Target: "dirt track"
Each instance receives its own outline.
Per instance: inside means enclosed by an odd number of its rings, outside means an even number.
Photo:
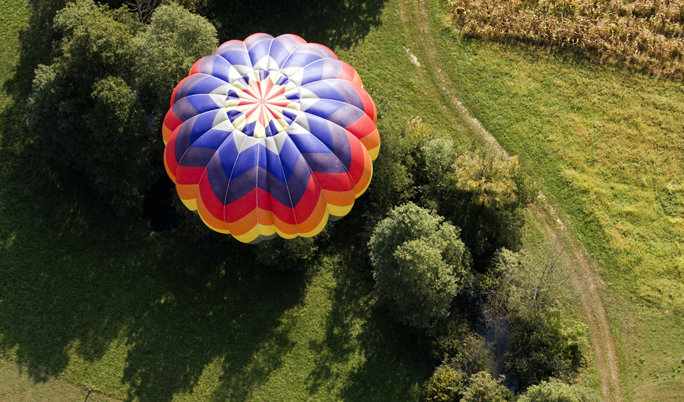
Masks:
[[[586,253],[581,245],[566,228],[556,210],[541,192],[530,209],[534,217],[541,223],[547,235],[557,246],[567,266],[576,268],[568,272],[580,298],[586,323],[589,327],[589,333],[594,351],[603,397],[606,401],[621,401],[619,374],[614,344],[604,308],[601,300],[602,282],[593,264],[585,257]],[[507,155],[506,151],[476,118],[472,117],[468,111],[449,89],[455,86],[438,65],[439,49],[435,44],[433,35],[430,31],[429,17],[425,0],[400,0],[401,16],[410,47],[405,49],[424,82],[433,83],[435,94],[443,99],[444,106],[467,126],[467,131]],[[411,50],[419,53],[420,57],[413,54]]]

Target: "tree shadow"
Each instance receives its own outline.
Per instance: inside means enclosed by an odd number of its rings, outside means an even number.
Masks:
[[[6,82],[4,89],[15,101],[1,113],[4,125],[0,146],[0,182],[0,309],[0,354],[11,354],[36,382],[64,373],[74,357],[93,364],[105,357],[112,345],[124,338],[126,351],[121,389],[130,398],[168,400],[180,392],[192,392],[207,365],[218,364],[223,372],[213,399],[248,399],[252,389],[282,364],[281,357],[292,347],[289,324],[280,319],[285,311],[301,302],[307,277],[303,272],[277,272],[255,264],[249,248],[227,242],[224,236],[211,233],[199,235],[183,225],[167,232],[154,233],[143,219],[118,217],[92,194],[83,178],[67,166],[55,166],[46,160],[39,144],[31,141],[22,128],[22,119],[37,64],[48,62],[54,36],[50,27],[55,12],[67,1],[28,0],[33,9],[28,28],[21,33],[21,50],[15,76]],[[217,21],[222,38],[243,38],[256,31],[275,33],[295,32],[312,41],[333,46],[352,46],[380,22],[380,12],[386,0],[301,2],[287,5],[210,1],[205,11]],[[373,302],[365,301],[358,307],[358,299],[370,299],[368,278],[342,278],[336,290],[336,306],[328,326],[330,340],[320,346],[319,373],[312,378],[312,389],[333,380],[326,357],[341,363],[353,350],[353,337],[345,333],[357,313],[367,312]],[[366,369],[387,369],[388,376],[379,380],[383,389],[393,389],[396,376],[385,355],[384,337],[394,337],[393,329],[376,324],[373,317],[362,331],[362,349],[370,351]],[[373,384],[364,384],[364,372],[358,372],[349,388],[376,389]],[[404,355],[401,345],[388,348],[390,354]]]
[[[336,286],[332,291],[333,307],[326,321],[325,338],[320,342],[312,343],[310,347],[318,354],[315,367],[307,379],[308,389],[313,395],[323,388],[337,388],[343,379],[344,385],[339,396],[345,400],[405,400],[418,399],[422,382],[429,376],[431,367],[429,353],[421,342],[421,336],[410,329],[395,323],[383,306],[378,305],[373,290],[373,284],[367,259],[358,251],[347,254],[345,263],[339,264],[341,268],[334,271]],[[364,362],[349,377],[341,378],[335,367],[347,364],[357,352],[364,354]]]
[[[281,356],[290,349],[289,326],[280,319],[283,313],[300,302],[307,282],[306,274],[299,272],[277,272],[255,264],[249,247],[236,244],[217,234],[174,231],[154,233],[143,219],[121,219],[90,195],[82,180],[65,170],[56,172],[44,167],[35,159],[8,154],[0,149],[0,158],[9,160],[0,174],[4,186],[0,190],[0,276],[0,354],[11,354],[36,382],[65,372],[74,357],[99,366],[113,344],[124,340],[126,350],[122,385],[129,398],[169,400],[178,392],[191,392],[207,365],[219,361],[226,375],[221,378],[221,388],[229,391],[230,399],[246,399],[252,389],[281,364]]]
[[[256,32],[265,32],[275,36],[286,33],[293,33],[301,36],[307,41],[320,43],[328,46],[349,48],[363,39],[373,27],[381,23],[380,15],[386,0],[320,0],[298,1],[272,1],[249,2],[234,0],[210,0],[199,11],[213,22],[217,28],[219,39],[223,41],[231,39],[242,39]]]
[[[29,137],[22,127],[27,100],[30,93],[35,69],[40,63],[49,63],[52,50],[52,41],[56,39],[52,25],[52,21],[56,12],[66,4],[67,0],[56,0],[48,2],[40,0],[27,0],[27,6],[30,11],[28,26],[19,33],[19,39],[20,43],[19,56],[14,75],[5,81],[3,89],[14,101],[0,114],[0,118],[3,122],[2,133],[0,137],[0,148],[5,148],[17,152],[22,151],[29,141]]]

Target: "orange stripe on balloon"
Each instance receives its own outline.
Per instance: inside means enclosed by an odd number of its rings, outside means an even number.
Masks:
[[[336,206],[342,207],[352,205],[355,200],[355,193],[354,188],[346,191],[342,191],[322,190],[326,201],[330,204]]]
[[[176,184],[176,189],[179,196],[182,200],[193,200],[196,196],[197,188],[197,184]]]
[[[227,233],[228,231],[226,224],[224,221],[222,216],[216,216],[215,212],[211,212],[216,210],[216,204],[220,204],[217,200],[210,186],[204,186],[200,185],[199,188],[197,200],[197,205],[198,211],[202,219],[209,227],[218,232]],[[222,212],[222,207],[218,209]],[[206,180],[203,177],[202,182]]]
[[[235,221],[230,222],[226,222],[226,227],[232,234],[237,236],[242,235],[246,233],[255,227],[257,223],[257,213],[256,208],[254,208],[246,214],[241,218]]]
[[[363,174],[359,180],[356,184],[355,189],[355,193],[356,199],[360,196],[365,192],[369,185],[371,180],[373,168],[372,162],[370,156],[367,152],[363,152],[364,166]]]
[[[376,159],[378,148],[380,144],[380,136],[377,128],[370,133],[364,137],[360,138],[361,143],[365,146],[371,156],[372,159]]]
[[[298,225],[300,233],[305,233],[311,231],[319,225],[321,221],[327,213],[327,205],[322,194],[320,193],[314,208],[306,219],[299,223]]]

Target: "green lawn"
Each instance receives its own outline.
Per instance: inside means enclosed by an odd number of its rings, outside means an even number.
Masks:
[[[283,273],[255,265],[247,246],[235,245],[230,238],[203,230],[184,235],[151,233],[146,222],[118,218],[91,197],[78,179],[48,166],[25,144],[24,157],[12,160],[9,149],[1,149],[0,229],[0,356],[17,362],[35,383],[13,377],[11,367],[0,372],[0,382],[16,383],[16,388],[32,387],[30,395],[42,395],[42,381],[56,377],[95,389],[115,398],[167,399],[356,400],[418,399],[419,387],[430,373],[429,356],[415,345],[415,337],[394,325],[372,296],[372,280],[362,247],[355,255],[340,256],[334,250],[323,252],[311,274]],[[27,14],[23,2],[2,3],[4,37],[12,50],[19,48],[18,31],[26,26]],[[11,82],[19,60],[14,56],[0,59],[3,81]],[[14,106],[13,87],[3,85],[2,112]],[[17,134],[16,125],[2,128],[3,145],[10,145]],[[61,383],[51,381],[57,394]]]
[[[366,260],[325,251],[310,276],[280,273],[254,265],[244,247],[237,247],[221,236],[206,232],[198,238],[150,233],[144,222],[117,219],[95,201],[90,201],[76,178],[64,178],[33,156],[9,163],[7,150],[0,149],[0,318],[0,355],[20,363],[33,379],[60,377],[119,398],[138,396],[147,399],[345,399],[360,400],[417,399],[421,382],[429,375],[430,368],[415,344],[376,307]],[[600,263],[608,291],[605,302],[618,348],[624,396],[640,399],[681,391],[684,336],[682,329],[682,190],[681,186],[684,121],[683,84],[596,66],[535,51],[466,40],[443,28],[444,2],[430,0],[433,32],[441,32],[438,56],[462,101],[543,186],[573,230]],[[305,32],[335,48],[341,58],[357,68],[386,122],[396,121],[396,129],[415,116],[469,144],[468,130],[453,114],[443,96],[425,83],[428,78],[412,61],[411,54],[424,59],[406,37],[398,0],[370,1],[349,36],[341,35],[344,18],[328,22],[329,29],[317,36],[307,20],[299,31],[288,19],[273,30]],[[17,81],[12,78],[17,66],[18,32],[29,18],[23,0],[0,0],[0,33],[5,45],[0,51],[0,112],[8,111],[21,96],[6,82],[25,82],[25,71]],[[542,231],[532,223],[526,230],[526,245],[542,254],[548,245],[533,240]],[[596,375],[590,367],[581,380],[596,388]],[[323,16],[337,15],[335,10],[324,9]],[[14,125],[2,125],[1,137]],[[225,24],[219,30],[224,36],[229,29]]]
[[[95,402],[100,401],[112,401],[112,399],[104,395],[77,385],[73,384],[61,379],[51,379],[44,382],[37,382],[24,371],[18,368],[14,362],[7,361],[0,358],[0,400],[15,401],[19,400],[34,401],[42,400],[47,401],[69,401],[86,400]]]

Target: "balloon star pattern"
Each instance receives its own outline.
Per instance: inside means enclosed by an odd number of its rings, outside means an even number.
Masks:
[[[320,44],[308,43],[299,36],[288,34],[275,37],[259,32],[242,41],[232,40],[221,45],[214,54],[200,59],[192,67],[189,75],[177,85],[171,97],[171,107],[163,122],[164,160],[167,173],[174,182],[181,200],[191,210],[197,210],[204,223],[215,231],[232,234],[240,242],[253,243],[279,235],[284,238],[310,237],[319,233],[329,220],[343,217],[350,211],[355,201],[368,187],[372,174],[372,162],[379,152],[380,138],[376,125],[376,108],[370,96],[364,91],[360,77],[350,65],[339,60],[331,50]]]

